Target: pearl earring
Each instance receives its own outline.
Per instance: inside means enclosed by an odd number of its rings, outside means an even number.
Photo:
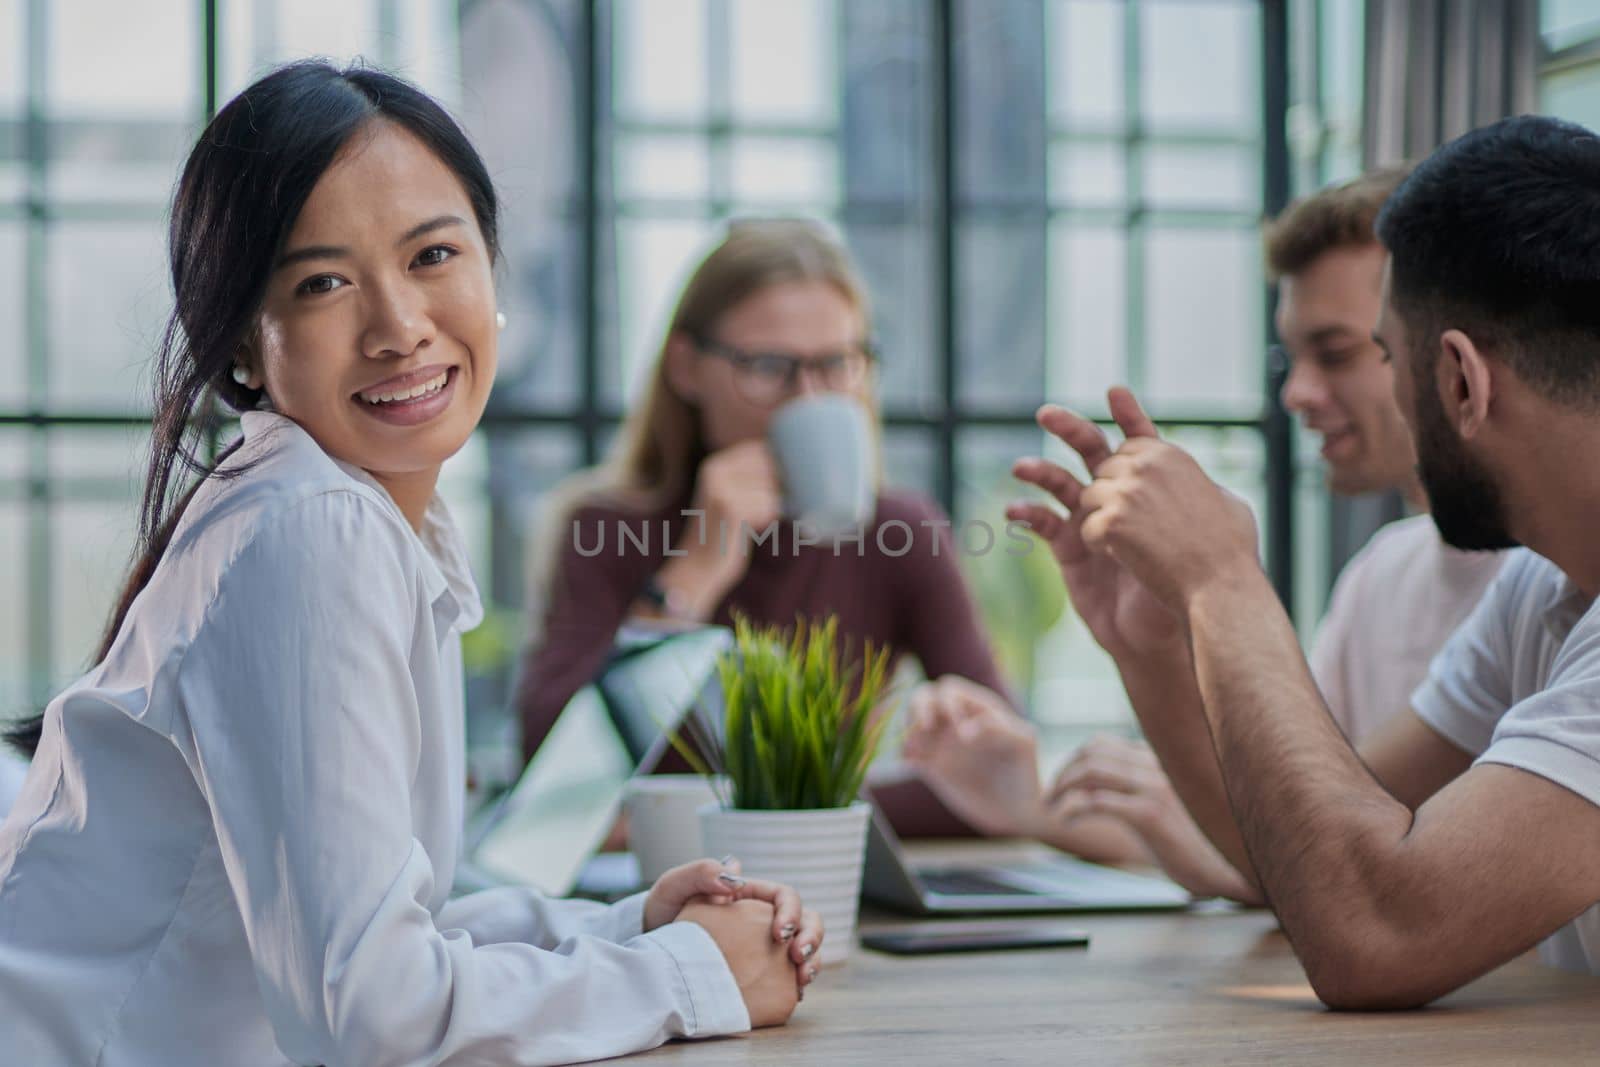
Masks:
[[[236,364],[232,369],[231,375],[234,381],[241,386],[248,386],[250,378],[250,373],[248,369],[241,365]]]
[[[503,311],[496,311],[496,324],[498,329],[502,331],[507,327],[507,317]]]

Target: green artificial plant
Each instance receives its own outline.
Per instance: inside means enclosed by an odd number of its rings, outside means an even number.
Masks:
[[[671,741],[700,773],[727,783],[718,787],[724,807],[746,810],[809,810],[847,807],[856,801],[868,768],[880,748],[890,717],[883,705],[889,690],[889,652],[866,643],[861,659],[853,661],[838,640],[836,616],[822,623],[799,621],[793,630],[757,626],[744,618],[735,619],[733,646],[718,657],[717,669],[722,699],[719,731],[704,711],[691,714]]]

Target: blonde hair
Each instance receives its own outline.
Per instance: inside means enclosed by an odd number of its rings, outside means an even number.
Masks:
[[[682,291],[662,341],[644,395],[627,416],[609,456],[599,467],[577,474],[552,491],[545,534],[536,542],[535,595],[547,589],[565,526],[577,509],[589,503],[603,503],[647,514],[687,503],[699,465],[709,452],[702,436],[699,410],[670,387],[666,366],[668,345],[679,335],[700,341],[710,337],[724,314],[754,294],[781,283],[816,281],[831,285],[859,312],[865,329],[871,334],[871,310],[867,291],[844,244],[820,222],[801,218],[764,218],[731,221],[723,239],[700,262]]]

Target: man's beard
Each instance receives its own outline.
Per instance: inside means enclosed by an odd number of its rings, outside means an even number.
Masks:
[[[1487,470],[1467,452],[1444,417],[1443,406],[1430,382],[1419,382],[1416,391],[1416,445],[1419,475],[1428,498],[1433,520],[1444,543],[1462,550],[1497,550],[1516,547],[1518,543],[1508,532],[1501,493]]]

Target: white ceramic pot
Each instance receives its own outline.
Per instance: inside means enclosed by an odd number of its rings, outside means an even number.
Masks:
[[[736,856],[747,876],[785,883],[798,890],[806,907],[817,910],[825,925],[825,938],[821,955],[823,965],[845,962],[853,948],[862,878],[869,805],[860,801],[846,808],[793,811],[746,811],[707,805],[700,809],[702,835],[706,853],[714,857]]]

